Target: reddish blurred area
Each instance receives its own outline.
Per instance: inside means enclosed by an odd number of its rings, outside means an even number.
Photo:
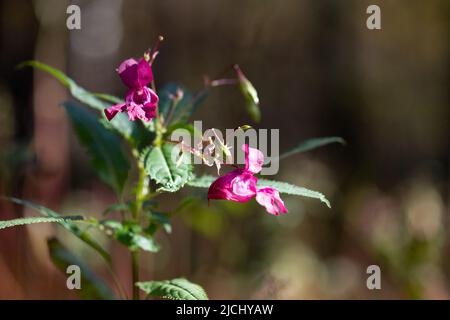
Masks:
[[[81,6],[82,30],[67,31],[66,24],[68,1],[54,0],[0,1],[0,193],[34,201],[66,214],[81,213],[97,216],[114,200],[113,192],[103,185],[89,166],[86,154],[76,140],[60,104],[70,96],[55,79],[43,73],[16,69],[16,65],[25,60],[36,59],[61,69],[82,86],[93,91],[123,95],[124,90],[114,70],[124,58],[141,55],[161,33],[166,38],[153,69],[158,87],[169,81],[179,81],[192,90],[201,88],[204,74],[215,75],[230,63],[238,63],[259,91],[263,121],[258,125],[251,122],[243,107],[242,98],[234,88],[217,88],[192,119],[203,121],[203,127],[232,128],[248,123],[260,128],[280,128],[280,150],[285,150],[310,137],[337,135],[347,140],[347,146],[332,145],[309,153],[293,156],[281,162],[278,179],[318,190],[326,194],[332,204],[331,210],[312,200],[286,196],[285,200],[290,213],[278,218],[266,214],[258,205],[215,202],[208,207],[205,199],[177,215],[173,222],[173,235],[158,235],[163,249],[160,253],[144,255],[141,267],[144,279],[161,279],[185,276],[205,287],[211,298],[335,299],[424,298],[448,299],[450,293],[448,197],[449,79],[449,40],[450,2],[443,0],[358,1],[306,0],[269,1],[251,0],[236,2],[222,0],[210,1],[79,0],[70,2]],[[77,295],[65,287],[65,276],[52,265],[48,255],[46,239],[56,236],[94,268],[107,281],[112,283],[106,268],[93,252],[69,234],[53,225],[35,225],[0,231],[0,299],[76,299]],[[112,251],[116,271],[123,282],[130,288],[128,254],[124,247],[105,240],[104,245]],[[366,29],[366,7],[371,4],[381,5],[383,29],[374,31]],[[0,201],[0,221],[34,214],[19,206]],[[382,290],[368,290],[366,268],[373,264],[379,265],[382,272]],[[186,189],[175,195],[163,195],[161,207],[169,211],[182,196],[199,191]]]

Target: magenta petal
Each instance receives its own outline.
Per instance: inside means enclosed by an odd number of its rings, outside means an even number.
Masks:
[[[123,82],[127,87],[132,88],[138,88],[143,87],[150,83],[153,79],[153,75],[151,67],[145,59],[140,59],[138,63],[135,59],[128,59],[123,61],[117,70]]]
[[[104,111],[106,118],[110,121],[114,118],[116,114],[120,112],[125,111],[126,107],[126,104],[124,103],[120,103],[122,104],[117,104],[110,107],[104,110]]]
[[[140,59],[137,69],[137,81],[139,86],[141,87],[145,86],[150,83],[153,79],[153,75],[152,70],[148,62],[144,59]]]
[[[142,107],[144,108],[142,108],[145,114],[143,120],[147,121],[147,122],[152,120],[152,119],[156,117],[156,104],[150,103],[147,104]]]
[[[152,105],[157,105],[158,101],[159,103],[159,98],[157,94],[151,89],[147,88],[148,90],[150,103],[154,104]]]
[[[287,213],[288,211],[284,205],[284,203],[280,197],[278,190],[273,188],[267,187],[257,190],[256,200],[260,205],[264,206],[269,213],[275,215],[280,215],[280,213]]]
[[[208,191],[208,199],[227,200],[238,202],[246,202],[255,197],[256,193],[256,188],[257,178],[252,175],[253,174],[247,172],[240,169],[237,169],[225,175],[220,177],[212,183]]]
[[[140,119],[144,120],[146,118],[146,114],[144,110],[141,105],[135,104],[136,103],[132,103],[127,105],[127,109],[128,117],[130,121],[135,121],[136,119]]]
[[[158,104],[159,99],[154,91],[147,87],[142,87],[140,88],[134,88],[129,90],[126,96],[126,101],[129,120],[133,121],[137,119],[141,119],[145,121],[149,121],[156,116],[157,102]]]
[[[256,174],[260,172],[264,163],[264,156],[262,152],[257,149],[249,147],[249,145],[245,144],[242,147],[242,149],[245,153],[245,170]]]
[[[132,88],[137,87],[138,85],[138,62],[134,59],[128,59],[122,62],[117,70],[123,82],[127,87]]]
[[[149,88],[147,87],[140,87],[136,88],[133,88],[128,91],[126,95],[126,103],[129,104],[134,103],[140,105],[145,105],[150,103],[154,105],[158,103],[159,99],[155,92]]]

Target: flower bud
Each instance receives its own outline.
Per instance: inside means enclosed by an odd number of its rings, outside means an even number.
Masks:
[[[261,117],[259,106],[259,100],[257,92],[255,88],[249,80],[245,76],[241,70],[238,65],[234,65],[234,68],[237,74],[240,89],[246,101],[246,105],[247,111],[255,122],[259,122]]]

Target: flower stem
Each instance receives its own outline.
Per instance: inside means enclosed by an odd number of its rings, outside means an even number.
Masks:
[[[214,87],[226,85],[235,85],[239,83],[237,79],[219,79],[211,81],[209,85],[210,87]]]

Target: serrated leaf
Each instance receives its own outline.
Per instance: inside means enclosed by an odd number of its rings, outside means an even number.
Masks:
[[[0,221],[0,229],[2,229],[17,226],[33,224],[40,223],[60,223],[65,221],[66,220],[74,221],[78,220],[82,220],[85,219],[81,216],[69,216],[65,217],[58,218],[48,217],[29,217],[14,219],[10,220]]]
[[[81,144],[85,146],[91,158],[91,163],[96,172],[104,182],[109,184],[119,195],[122,191],[129,172],[130,165],[122,149],[120,141],[117,136],[104,128],[93,114],[81,107],[76,105],[72,102],[66,102],[64,105]]]
[[[322,193],[302,187],[291,184],[284,182],[262,179],[258,179],[257,188],[268,187],[272,187],[277,189],[281,193],[306,197],[319,199],[320,201],[324,203],[331,209],[330,203]],[[203,188],[208,188],[217,178],[217,177],[206,175],[200,177],[196,177],[190,180],[188,183],[189,186]]]
[[[192,175],[192,166],[188,157],[179,158],[180,154],[180,150],[178,146],[173,144],[164,144],[160,147],[156,146],[148,150],[144,156],[143,159],[145,169],[148,175],[160,185],[158,191],[174,192],[180,189],[188,182]]]
[[[130,121],[125,113],[119,113],[112,121],[107,121],[103,111],[106,108],[122,100],[113,96],[105,94],[95,94],[86,90],[80,86],[61,71],[46,64],[36,61],[26,61],[17,66],[20,68],[27,66],[33,67],[46,72],[53,76],[63,84],[77,100],[96,110],[100,111],[101,117],[104,121],[104,125],[109,129],[114,130],[130,142],[135,148],[141,148],[143,143],[151,143],[152,135],[149,135],[148,131],[142,123],[141,121]]]
[[[291,184],[284,182],[269,180],[263,179],[259,179],[257,185],[258,188],[265,187],[272,187],[277,189],[281,193],[306,197],[319,199],[319,200],[327,205],[327,207],[331,208],[330,202],[326,198],[322,193],[302,187]]]
[[[311,150],[315,149],[322,146],[333,143],[339,143],[345,146],[346,142],[343,138],[339,137],[322,137],[320,138],[314,138],[306,140],[290,150],[280,155],[279,159],[282,159],[297,153],[305,152]]]
[[[187,280],[183,278],[178,278],[171,280],[157,281],[139,282],[135,284],[137,286],[147,294],[156,297],[177,300],[208,300],[207,294],[202,287]]]
[[[73,265],[80,267],[81,285],[81,289],[76,290],[82,299],[107,300],[114,299],[114,295],[104,281],[95,275],[89,268],[58,241],[58,240],[54,238],[47,241],[49,250],[49,254],[56,267],[67,277],[67,273],[66,273],[68,266]]]
[[[59,224],[76,236],[91,247],[93,249],[98,252],[107,263],[111,264],[111,258],[109,254],[91,237],[89,233],[79,227],[73,222],[64,218],[63,221],[58,221]],[[11,197],[1,197],[4,199],[20,205],[22,205],[34,210],[44,216],[59,219],[63,218],[61,215],[50,209],[35,203],[29,201]]]

